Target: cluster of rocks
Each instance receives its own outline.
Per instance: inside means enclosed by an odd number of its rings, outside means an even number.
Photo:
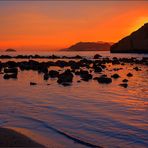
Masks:
[[[38,73],[43,73],[43,78],[44,80],[48,80],[50,78],[57,78],[57,83],[64,85],[69,85],[72,83],[74,75],[78,75],[83,81],[87,81],[92,80],[90,79],[96,80],[100,83],[104,83],[107,84],[112,83],[112,79],[117,79],[121,76],[117,73],[114,74],[109,77],[106,75],[102,75],[98,77],[93,77],[92,72],[96,73],[100,73],[104,71],[104,69],[108,70],[106,65],[108,64],[117,65],[124,65],[125,63],[132,64],[141,64],[148,65],[148,58],[142,58],[141,60],[136,58],[117,58],[115,57],[111,59],[109,58],[102,58],[102,56],[98,55],[98,54],[94,56],[94,59],[90,60],[83,58],[78,61],[71,60],[67,61],[62,60],[58,60],[54,62],[52,61],[44,62],[40,62],[32,60],[19,62],[12,61],[4,62],[0,62],[0,73],[4,75],[3,76],[4,79],[17,78],[18,72],[20,70],[22,71],[27,70],[31,70],[38,71]],[[60,72],[57,70],[50,70],[49,72],[48,68],[53,66],[57,66],[63,68],[67,67],[65,71]],[[119,85],[126,88],[129,85],[127,84],[128,80],[124,79],[122,84]],[[137,67],[132,68],[136,71],[141,71],[141,68]],[[113,71],[118,71],[122,69],[123,68],[114,68]],[[126,77],[132,77],[133,75],[132,73],[128,73]],[[36,83],[30,81],[30,85],[36,85]]]
[[[58,56],[54,55],[48,56],[32,55],[19,55],[15,56],[5,55],[0,55],[0,59],[82,59],[82,57],[78,55],[69,57],[67,56]]]

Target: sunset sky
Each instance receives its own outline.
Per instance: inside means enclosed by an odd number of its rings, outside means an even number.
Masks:
[[[115,42],[119,40],[123,37],[129,34],[140,27],[145,23],[148,22],[148,1],[42,1],[44,2],[38,1],[0,1],[0,49],[8,48],[25,49],[46,49],[53,50],[67,47],[68,46],[80,41],[93,41],[95,42],[100,41]]]

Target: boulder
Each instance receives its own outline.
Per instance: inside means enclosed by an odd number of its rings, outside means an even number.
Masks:
[[[141,71],[142,70],[138,67],[134,67],[133,69],[137,71]]]
[[[95,65],[92,67],[94,68],[94,72],[98,73],[102,72],[102,70],[101,66]]]
[[[128,73],[127,75],[128,77],[132,77],[134,75],[132,73]]]
[[[98,82],[101,83],[108,84],[112,82],[112,79],[107,77],[102,76],[98,78]]]
[[[119,78],[120,77],[119,74],[113,74],[111,77],[115,79]]]
[[[30,82],[30,85],[36,85],[38,84],[34,82]]]
[[[50,70],[48,74],[50,76],[48,77],[55,78],[59,76],[59,72],[55,70]]]
[[[121,83],[123,84],[118,84],[121,86],[125,88],[129,87],[128,86],[128,84],[126,83]]]
[[[72,69],[79,69],[80,68],[80,64],[74,61],[69,61],[68,64],[71,68]]]
[[[128,82],[128,80],[127,79],[123,79],[122,82]]]
[[[6,79],[12,79],[10,78],[14,79],[17,79],[17,74],[15,73],[11,73],[13,74],[4,74],[3,78]]]
[[[92,75],[88,73],[82,73],[84,74],[80,74],[80,75],[82,79],[82,80],[86,81],[90,81],[88,80],[92,79]]]
[[[57,82],[60,84],[69,83],[71,83],[73,79],[73,75],[70,70],[65,70],[63,73],[59,74]]]
[[[4,68],[4,73],[13,73],[17,74],[18,73],[18,69],[16,68]]]
[[[44,80],[48,80],[49,76],[48,73],[45,73],[44,76]]]
[[[97,54],[95,56],[94,54],[94,59],[98,59],[103,56],[100,56],[102,55]]]

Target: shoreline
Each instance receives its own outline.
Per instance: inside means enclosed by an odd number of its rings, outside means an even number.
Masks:
[[[14,130],[6,128],[0,127],[0,147],[36,147],[41,148],[46,147],[40,144],[28,137],[23,134],[20,133]]]

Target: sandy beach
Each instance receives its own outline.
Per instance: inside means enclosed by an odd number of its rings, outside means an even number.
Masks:
[[[24,135],[17,132],[13,130],[5,128],[0,128],[0,147],[44,147],[44,146],[32,140]]]

